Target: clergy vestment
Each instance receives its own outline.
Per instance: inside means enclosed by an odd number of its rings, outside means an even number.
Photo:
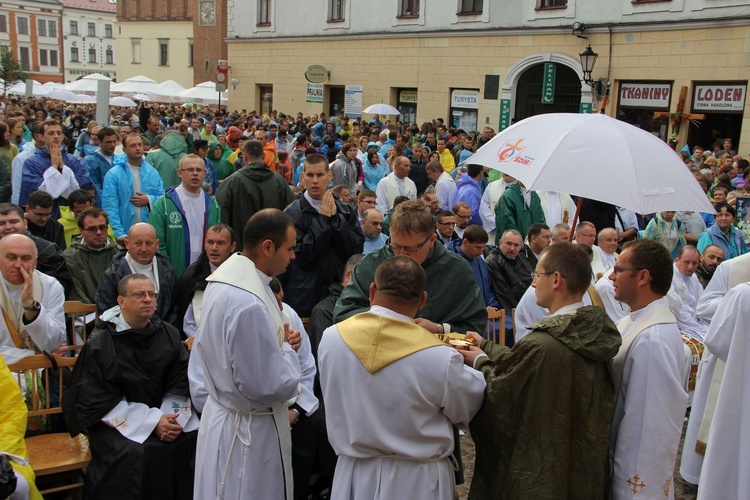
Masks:
[[[533,287],[529,287],[521,298],[516,308],[514,320],[515,321],[516,331],[515,341],[518,342],[532,331],[532,326],[549,314],[549,310],[537,304],[537,300],[536,289]],[[582,303],[587,306],[594,305],[599,305],[593,303],[590,290],[583,294]],[[597,295],[597,301],[600,302]]]
[[[666,298],[662,297],[623,318],[618,325],[624,341],[615,359],[615,379],[618,384],[618,393],[613,419],[609,453],[615,454],[611,491],[613,500],[628,499],[638,495],[644,498],[674,498],[673,473],[689,394],[684,389],[685,372],[683,342],[674,317],[670,311]]]
[[[191,499],[195,454],[197,418],[191,409],[187,374],[188,352],[175,328],[155,316],[144,329],[131,329],[122,316],[117,305],[103,314],[89,340],[82,349],[66,388],[62,403],[64,415],[71,435],[88,434],[92,457],[86,473],[83,496],[89,499]],[[176,413],[183,432],[172,442],[162,441],[152,433],[164,413]]]
[[[197,463],[194,496],[201,499],[292,499],[291,438],[288,416],[289,400],[297,395],[300,378],[300,367],[297,354],[285,340],[282,320],[269,286],[270,278],[256,269],[253,262],[240,254],[234,254],[206,279],[210,282],[204,294],[200,325],[194,345],[202,360],[205,386],[208,396],[201,418],[197,452]]]
[[[696,307],[696,312],[698,317],[706,322],[710,322],[719,304],[723,299],[729,289],[736,285],[750,280],[750,254],[745,254],[732,259],[723,261],[717,268],[711,280],[701,296]]]
[[[331,498],[335,500],[368,499],[450,500],[454,498],[454,473],[450,458],[454,445],[452,424],[467,423],[481,407],[486,383],[480,373],[464,366],[462,357],[452,348],[441,344],[436,337],[414,324],[412,319],[380,306],[372,306],[370,313],[361,313],[327,329],[318,348],[321,386],[326,404],[326,420],[330,442],[339,457],[335,472]],[[378,339],[377,348],[372,341],[373,337]]]
[[[685,277],[673,263],[673,276],[671,289],[668,294],[668,298],[672,311],[675,315],[679,327],[681,331],[702,342],[709,325],[697,317],[696,308],[698,300],[703,291],[703,288],[700,283],[697,276],[694,274],[689,277]]]

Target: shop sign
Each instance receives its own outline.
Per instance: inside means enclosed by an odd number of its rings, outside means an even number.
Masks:
[[[715,111],[742,112],[744,108],[747,90],[747,82],[738,83],[728,82],[720,83],[696,83],[694,87],[693,100],[693,112]]]
[[[344,111],[346,115],[353,118],[362,116],[363,86],[361,85],[346,85],[345,90],[345,96]]]
[[[453,90],[451,94],[451,107],[455,108],[470,109],[479,109],[479,91],[473,90]]]
[[[321,83],[325,82],[328,78],[328,70],[324,66],[320,65],[312,65],[307,68],[304,74],[307,81],[311,83]]]
[[[579,109],[579,113],[584,114],[590,114],[592,113],[593,105],[591,102],[580,102]]]
[[[500,115],[499,132],[509,127],[511,118],[511,99],[501,99],[500,111]]]
[[[306,98],[306,102],[311,103],[323,103],[323,92],[324,88],[323,84],[317,83],[307,83]]]
[[[641,108],[645,108],[661,110],[668,110],[670,105],[671,91],[671,83],[655,83],[621,82],[620,87],[620,106],[624,107]]]
[[[399,94],[399,102],[402,103],[413,104],[417,104],[418,100],[418,91],[412,90],[402,90]]]
[[[556,64],[547,62],[544,66],[543,85],[541,103],[544,104],[553,104],[554,102],[555,89],[556,71]]]

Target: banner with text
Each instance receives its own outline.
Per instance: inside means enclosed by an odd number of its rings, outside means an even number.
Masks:
[[[363,89],[363,85],[346,85],[345,90],[345,97],[344,110],[347,115],[352,118],[362,116]]]
[[[502,131],[510,126],[511,116],[511,99],[501,99],[500,112],[500,116],[499,131]]]
[[[668,111],[670,106],[671,91],[672,83],[663,83],[625,82],[620,83],[619,103],[621,107],[653,109],[657,111]]]
[[[747,82],[721,82],[717,83],[695,83],[693,97],[693,112],[717,111],[732,112],[742,112],[744,108],[747,91]]]
[[[324,85],[317,83],[307,83],[306,96],[306,102],[311,103],[323,103],[323,93]]]
[[[548,62],[544,64],[543,85],[541,103],[544,104],[554,104],[554,103],[556,72],[556,64]]]

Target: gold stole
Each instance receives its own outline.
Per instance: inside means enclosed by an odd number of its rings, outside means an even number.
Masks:
[[[4,321],[16,347],[38,351],[35,345],[31,339],[27,334],[22,335],[23,330],[21,316],[17,315],[13,307],[11,299],[6,293],[6,288],[4,284],[0,288],[0,306],[2,309]],[[41,283],[37,273],[33,271],[32,276],[32,290],[34,299],[41,303],[43,296]]]
[[[365,312],[356,315],[336,325],[342,338],[369,373],[374,373],[394,362],[421,350],[432,347],[443,345],[435,336],[416,324],[398,320]]]
[[[600,308],[605,309],[600,297],[593,284],[590,284],[587,290],[592,302],[592,305]]]

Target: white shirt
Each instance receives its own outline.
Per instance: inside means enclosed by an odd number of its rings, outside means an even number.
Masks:
[[[181,184],[176,187],[175,191],[179,199],[185,214],[185,222],[189,228],[190,242],[190,254],[186,263],[186,267],[195,261],[203,250],[203,234],[205,219],[205,205],[204,194],[202,190],[197,193],[189,193]]]

